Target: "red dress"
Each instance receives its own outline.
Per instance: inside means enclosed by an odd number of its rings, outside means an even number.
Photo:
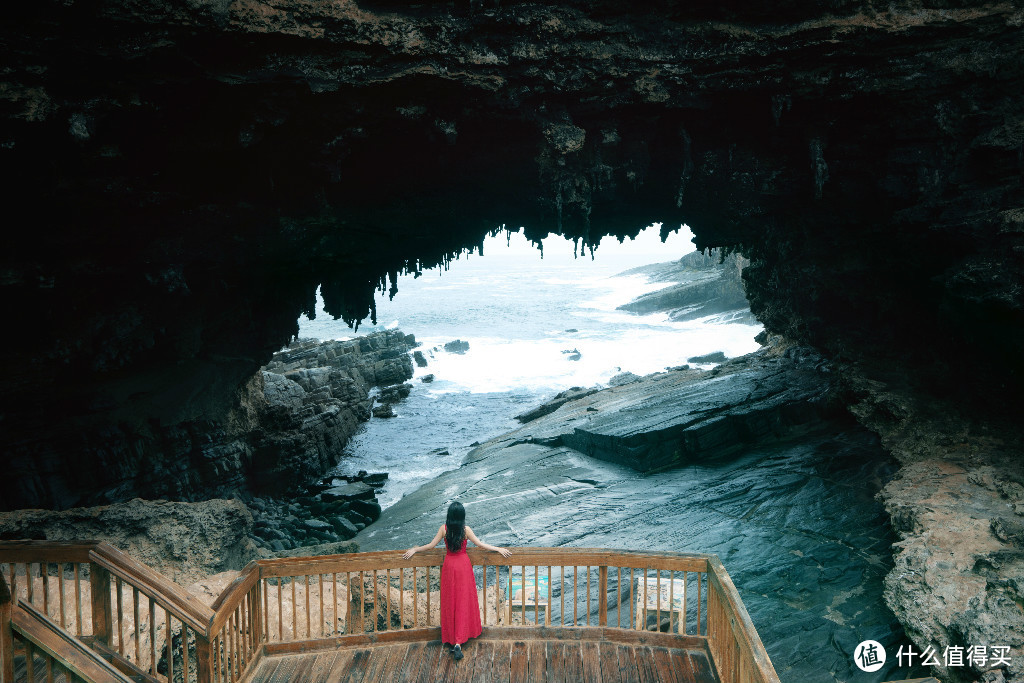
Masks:
[[[463,540],[460,550],[456,552],[446,551],[441,573],[440,610],[442,641],[451,645],[462,644],[470,639],[481,635],[482,629],[477,590],[472,564],[466,551],[466,540]]]

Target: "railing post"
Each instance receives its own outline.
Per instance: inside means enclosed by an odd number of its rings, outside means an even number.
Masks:
[[[262,582],[258,577],[253,591],[252,610],[252,627],[254,631],[254,635],[253,639],[255,648],[261,649],[264,640],[263,635],[263,621]]]
[[[14,683],[14,650],[12,624],[13,598],[1,572],[0,575],[0,683]],[[12,572],[16,570],[11,563]]]
[[[107,570],[93,561],[90,565],[90,584],[93,633],[94,638],[101,643],[108,646],[112,645],[112,614],[111,591],[111,576]]]
[[[213,664],[212,649],[210,639],[203,633],[195,632],[196,654],[196,669],[197,683],[212,683],[213,679]]]
[[[599,626],[607,626],[607,611],[608,573],[608,565],[603,565],[599,567],[599,587],[598,589],[600,602],[599,603]]]

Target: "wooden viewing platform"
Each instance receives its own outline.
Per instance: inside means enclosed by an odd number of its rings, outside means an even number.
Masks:
[[[165,577],[105,543],[23,542],[0,542],[0,681],[87,681],[91,683],[298,683],[390,683],[394,681],[634,681],[674,683],[772,683],[780,681],[724,567],[716,556],[568,548],[514,548],[510,558],[473,548],[469,552],[477,577],[484,634],[465,646],[465,659],[456,663],[439,641],[439,587],[443,550],[431,550],[405,561],[399,551],[257,561],[249,564],[210,607]]]

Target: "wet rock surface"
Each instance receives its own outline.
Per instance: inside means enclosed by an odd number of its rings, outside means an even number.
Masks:
[[[731,456],[746,448],[815,431],[828,419],[842,415],[828,377],[828,364],[813,351],[796,346],[783,350],[763,351],[721,365],[706,374],[696,370],[672,370],[595,393],[583,391],[560,398],[525,415],[546,414],[552,419],[535,419],[527,424],[533,427],[523,438],[551,445],[561,445],[594,457],[626,465],[645,472]]]
[[[467,506],[467,521],[484,541],[499,545],[579,546],[717,553],[726,565],[783,680],[874,680],[855,669],[852,651],[862,639],[873,638],[894,649],[905,642],[901,626],[882,600],[883,580],[892,565],[890,546],[896,539],[885,511],[874,495],[896,472],[896,463],[880,449],[877,438],[849,421],[820,415],[798,439],[763,445],[747,442],[742,450],[708,448],[667,471],[647,475],[618,463],[595,459],[557,442],[587,420],[614,413],[622,421],[677,421],[682,412],[648,400],[659,392],[678,393],[691,382],[663,373],[564,403],[554,411],[475,448],[460,468],[434,479],[383,512],[381,520],[355,538],[366,551],[422,545],[442,521],[449,501],[457,498]],[[764,373],[804,372],[792,354],[774,366],[765,358],[748,360],[747,369],[732,368],[738,382],[755,368]],[[880,681],[923,672],[888,664]],[[719,381],[709,373],[677,373],[704,377],[695,383]],[[747,405],[753,423],[763,420],[755,405]],[[822,393],[825,376],[812,370]],[[807,386],[807,378],[792,383]]]
[[[570,389],[560,392],[552,399],[535,408],[517,415],[515,419],[522,423],[526,423],[549,414],[553,412],[563,405],[571,401],[596,393],[599,389],[595,388],[585,389],[581,387],[571,387]]]
[[[688,358],[688,363],[706,364],[709,363],[722,363],[727,359],[724,353],[719,351],[701,356],[696,356]]]
[[[467,341],[457,340],[446,342],[443,346],[444,350],[451,353],[463,354],[469,351],[469,344]]]

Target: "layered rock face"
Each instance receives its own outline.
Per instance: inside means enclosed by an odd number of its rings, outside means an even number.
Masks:
[[[727,254],[722,249],[711,249],[706,252],[691,252],[677,261],[643,266],[627,271],[622,275],[645,275],[650,281],[672,283],[664,288],[645,294],[626,304],[619,306],[618,309],[640,314],[664,311],[672,321],[683,321],[721,314],[720,320],[737,321],[752,318],[742,279],[742,270],[749,262],[739,254]]]
[[[239,494],[280,495],[320,475],[337,463],[343,447],[361,423],[369,419],[373,399],[368,396],[370,388],[398,384],[412,377],[412,362],[409,352],[416,340],[395,329],[344,341],[302,340],[273,355],[271,361],[239,390],[225,420],[195,420],[167,426],[152,423],[142,428],[126,424],[112,426],[100,436],[84,433],[68,443],[43,442],[12,449],[2,506],[9,509],[21,507],[67,507],[93,502],[114,502],[137,496],[148,498],[195,499]],[[84,454],[74,449],[92,439],[95,446]]]
[[[262,372],[265,397],[268,405],[255,438],[249,437],[252,460],[250,482],[253,488],[270,493],[280,493],[299,483],[321,474],[337,463],[344,445],[354,433],[359,423],[369,419],[373,400],[368,395],[369,388],[400,384],[413,376],[412,361],[409,352],[416,340],[396,330],[386,331],[348,341],[320,342],[313,340],[296,343],[275,355]]]

